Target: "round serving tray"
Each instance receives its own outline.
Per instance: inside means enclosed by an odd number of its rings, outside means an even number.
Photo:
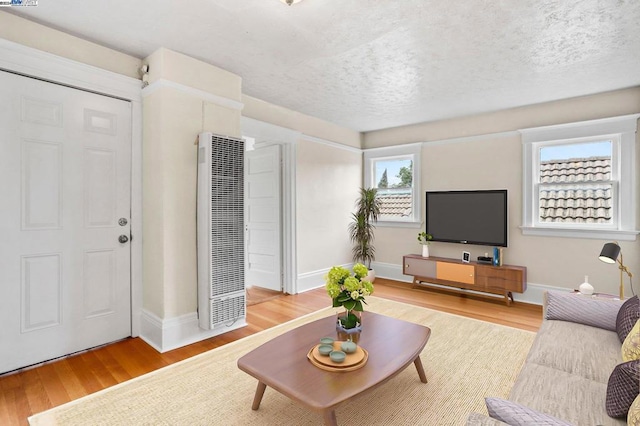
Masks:
[[[361,368],[366,364],[368,357],[368,352],[364,349],[358,346],[355,353],[347,354],[344,362],[338,363],[331,361],[330,357],[321,355],[318,351],[318,345],[315,345],[309,352],[307,356],[312,363],[317,367],[327,371],[352,371]],[[334,341],[334,350],[340,350],[341,341]]]

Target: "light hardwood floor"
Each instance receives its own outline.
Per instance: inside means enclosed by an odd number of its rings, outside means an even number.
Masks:
[[[213,338],[162,354],[156,351],[139,338],[132,338],[27,370],[16,373],[0,376],[0,425],[26,425],[28,416],[78,398],[176,362],[328,306],[329,299],[323,288],[296,295],[286,295],[248,307],[247,312],[248,326]],[[532,331],[537,331],[542,320],[542,311],[540,306],[516,303],[509,307],[498,301],[489,301],[469,296],[460,296],[441,291],[414,289],[408,284],[378,278],[375,283],[375,296]]]

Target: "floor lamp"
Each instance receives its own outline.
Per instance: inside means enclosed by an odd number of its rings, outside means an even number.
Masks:
[[[619,290],[620,296],[620,300],[624,299],[623,277],[623,273],[626,273],[629,277],[631,281],[632,277],[632,273],[628,269],[623,263],[623,258],[620,246],[616,243],[606,243],[603,247],[601,252],[599,258],[602,262],[613,264],[617,262],[619,264],[620,276],[620,286]]]

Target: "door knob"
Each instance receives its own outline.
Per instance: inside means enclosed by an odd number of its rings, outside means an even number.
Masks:
[[[121,243],[125,243],[129,241],[129,238],[125,235],[121,235],[118,237],[118,241]]]

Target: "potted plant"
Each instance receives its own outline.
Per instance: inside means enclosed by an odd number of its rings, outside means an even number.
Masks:
[[[353,274],[347,269],[341,266],[333,266],[330,270],[325,278],[326,280],[325,287],[328,294],[332,299],[332,306],[336,308],[341,307],[345,310],[338,312],[336,327],[339,340],[351,340],[355,343],[358,342],[362,324],[362,313],[364,309],[363,304],[366,304],[365,298],[373,293],[374,289],[373,284],[367,280],[368,268],[362,264],[356,263],[353,267]]]
[[[371,267],[371,263],[375,258],[375,249],[373,245],[375,224],[374,223],[380,214],[380,203],[377,197],[377,188],[360,188],[360,196],[356,202],[356,212],[352,213],[353,220],[348,229],[351,242],[355,244],[352,250],[354,262],[360,262],[366,265],[369,271],[369,281],[373,282],[375,278],[375,273]]]
[[[423,231],[418,233],[417,238],[418,242],[422,245],[422,257],[429,257],[429,246],[433,238],[433,236]]]

